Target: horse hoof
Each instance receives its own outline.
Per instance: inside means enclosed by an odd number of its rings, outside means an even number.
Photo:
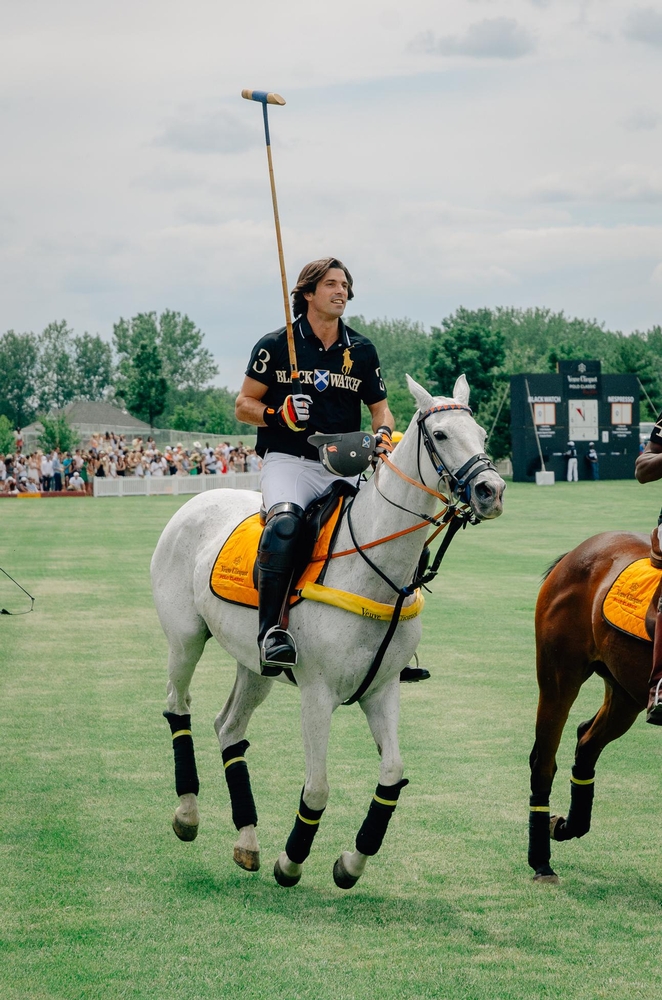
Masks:
[[[235,863],[244,870],[252,872],[257,872],[260,867],[260,858],[259,851],[255,851],[237,847],[234,848],[233,856]]]
[[[281,887],[285,887],[287,888],[295,886],[301,879],[301,874],[291,876],[286,874],[281,868],[279,859],[277,859],[274,866],[274,876],[276,881]]]
[[[198,825],[192,825],[183,823],[175,813],[172,823],[173,830],[179,839],[186,842],[190,842],[196,839],[198,832]]]
[[[349,889],[353,888],[358,880],[359,876],[353,876],[346,869],[341,855],[334,864],[333,871],[333,878],[337,887],[343,889]]]
[[[554,873],[550,868],[549,873],[538,872],[533,877],[533,881],[537,883],[541,883],[553,885],[559,885],[560,881],[556,873]]]

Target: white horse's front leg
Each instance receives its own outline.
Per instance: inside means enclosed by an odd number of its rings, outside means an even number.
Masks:
[[[249,721],[254,711],[265,699],[273,685],[273,679],[260,676],[238,662],[236,679],[231,693],[223,709],[216,718],[214,725],[220,744],[225,775],[231,801],[233,822],[239,833],[233,852],[234,862],[247,871],[257,871],[260,866],[259,844],[256,836],[257,813],[251,787],[245,752],[250,744],[244,738]]]
[[[363,873],[368,859],[379,851],[401,790],[408,782],[402,779],[403,765],[399,750],[397,731],[399,715],[399,677],[373,694],[369,694],[360,702],[381,756],[380,779],[366,818],[356,838],[356,848],[354,852],[345,851],[335,863],[333,871],[334,880],[337,886],[344,889],[352,888]]]
[[[299,882],[303,865],[308,856],[328,800],[329,790],[326,766],[331,718],[335,705],[327,688],[308,687],[301,691],[301,708],[302,732],[306,764],[306,778],[293,828],[287,841],[285,850],[281,853],[274,866],[274,877],[282,887],[291,887]]]
[[[179,803],[175,811],[172,822],[173,830],[181,841],[193,841],[198,833],[200,818],[197,799],[199,785],[191,726],[190,706],[191,702],[189,686],[196,665],[202,653],[208,634],[206,627],[197,616],[191,614],[189,620],[185,622],[187,630],[180,626],[179,634],[175,634],[173,627],[169,636],[170,649],[168,663],[169,678],[167,688],[167,708],[164,715],[170,727],[172,736],[175,768],[175,782]]]

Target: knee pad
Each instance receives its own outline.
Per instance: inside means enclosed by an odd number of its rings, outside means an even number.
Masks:
[[[294,561],[295,549],[303,521],[303,509],[298,505],[291,503],[282,503],[273,506],[267,516],[267,521],[260,540],[258,555],[258,567],[278,571],[289,571]]]

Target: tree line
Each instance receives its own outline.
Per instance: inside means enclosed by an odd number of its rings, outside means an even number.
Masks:
[[[560,359],[598,358],[607,373],[635,373],[641,385],[642,419],[655,419],[662,406],[662,326],[626,335],[611,331],[597,321],[566,317],[564,313],[542,308],[518,309],[510,307],[468,309],[461,307],[429,330],[409,319],[366,319],[362,316],[348,317],[348,325],[372,339],[377,349],[397,426],[404,429],[414,413],[414,402],[406,386],[405,372],[426,386],[433,394],[450,395],[455,378],[464,371],[471,387],[471,403],[478,420],[490,432],[488,447],[494,459],[510,453],[509,377],[515,374],[554,371]],[[117,401],[135,416],[155,426],[202,433],[231,434],[251,431],[234,417],[235,392],[210,385],[219,370],[211,352],[203,345],[204,335],[188,316],[170,310],[140,314],[114,323],[112,343],[86,333],[77,337],[64,321],[50,323],[41,334],[7,332],[0,337],[0,421],[19,427],[76,399]]]
[[[8,332],[0,336],[0,414],[14,427],[23,427],[38,416],[42,419],[53,410],[60,410],[73,400],[112,400],[123,406],[133,415],[155,426],[187,431],[221,434],[246,433],[247,427],[235,420],[234,412],[235,393],[210,384],[219,370],[211,353],[203,344],[204,335],[187,315],[167,310],[159,315],[155,312],[141,313],[128,320],[121,318],[113,327],[112,344],[88,333],[78,337],[64,320],[48,324],[41,334]]]
[[[422,383],[434,394],[450,395],[456,376],[465,372],[471,389],[471,405],[478,420],[489,433],[488,450],[494,459],[506,458],[511,451],[509,381],[513,374],[554,372],[560,359],[600,359],[604,373],[634,373],[640,381],[641,420],[655,420],[662,407],[662,327],[656,325],[646,331],[636,331],[628,335],[608,330],[597,321],[566,317],[564,313],[542,308],[519,309],[511,307],[468,309],[461,307],[428,332],[418,323],[408,320],[366,320],[361,316],[349,318],[349,325],[370,338],[377,348],[392,410],[400,429],[406,427],[415,411],[414,402],[406,388],[405,372]]]

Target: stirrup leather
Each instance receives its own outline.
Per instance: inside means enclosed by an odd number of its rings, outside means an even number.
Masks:
[[[260,659],[262,667],[275,667],[286,668],[296,666],[298,656],[294,638],[288,630],[277,625],[270,628],[265,634],[260,644]],[[268,652],[266,648],[270,638],[274,648]]]

